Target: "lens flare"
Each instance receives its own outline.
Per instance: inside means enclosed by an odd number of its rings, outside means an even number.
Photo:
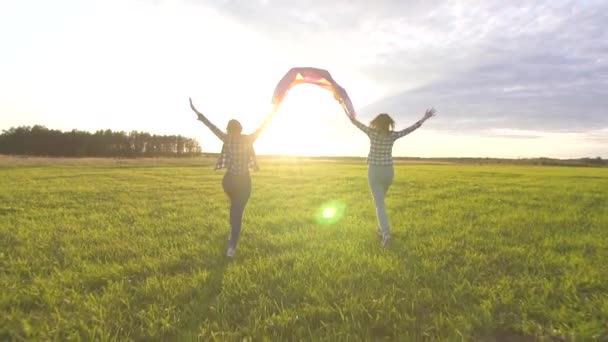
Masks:
[[[324,218],[328,219],[333,217],[336,213],[336,209],[334,208],[327,208],[325,209],[324,209],[322,214]]]
[[[325,203],[320,206],[316,214],[317,222],[321,224],[332,224],[336,223],[340,221],[344,215],[346,207],[346,204],[338,200],[334,200]]]

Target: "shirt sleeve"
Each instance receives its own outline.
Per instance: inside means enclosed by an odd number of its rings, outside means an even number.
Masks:
[[[271,121],[275,113],[274,112],[267,116],[267,117],[260,127],[254,132],[253,133],[249,135],[251,137],[252,141],[255,141],[258,137]]]
[[[207,119],[206,117],[202,116],[202,117],[198,119],[209,128],[220,140],[224,141],[227,135],[227,134],[222,131]]]
[[[414,131],[420,127],[421,127],[422,123],[423,122],[419,121],[417,122],[411,126],[403,130],[394,132],[392,133],[392,137],[395,139],[397,139],[409,134]]]
[[[351,119],[351,122],[358,128],[366,134],[369,135],[371,128],[370,128],[364,124],[355,119]]]

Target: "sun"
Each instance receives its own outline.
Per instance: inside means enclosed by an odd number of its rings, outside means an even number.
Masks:
[[[301,84],[291,89],[289,93],[279,108],[272,122],[256,144],[256,148],[265,151],[269,154],[308,156],[319,156],[328,155],[329,149],[332,142],[330,138],[324,137],[319,132],[327,130],[326,123],[329,117],[338,117],[344,114],[341,107],[330,92],[315,85]]]

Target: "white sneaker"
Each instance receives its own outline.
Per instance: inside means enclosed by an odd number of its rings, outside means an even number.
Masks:
[[[234,257],[236,251],[235,248],[231,247],[229,247],[227,251],[226,256],[231,258]]]
[[[391,238],[390,234],[387,233],[382,235],[382,240],[381,244],[383,248],[387,248]]]

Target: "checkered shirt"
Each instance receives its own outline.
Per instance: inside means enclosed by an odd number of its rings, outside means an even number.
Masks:
[[[248,135],[244,135],[232,136],[225,133],[218,128],[205,118],[201,120],[218,138],[224,142],[220,155],[215,166],[215,171],[226,168],[228,173],[236,175],[245,175],[249,174],[249,169],[259,170],[256,159],[255,152],[253,148],[253,144],[261,132],[263,127],[262,127],[252,134]]]
[[[352,122],[355,126],[365,133],[370,139],[370,151],[366,162],[371,165],[393,165],[392,152],[393,145],[396,140],[414,131],[422,125],[421,121],[416,122],[415,124],[401,131],[391,131],[387,133],[369,127],[353,118]]]

